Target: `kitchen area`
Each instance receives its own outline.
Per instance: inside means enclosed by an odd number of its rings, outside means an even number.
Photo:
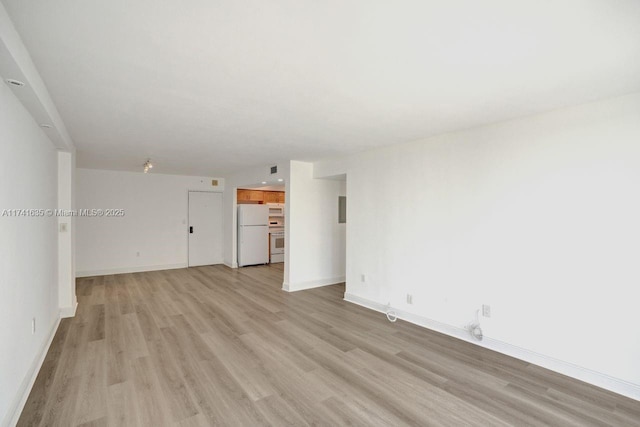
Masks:
[[[238,240],[238,267],[254,265],[284,263],[285,239],[285,196],[284,185],[275,186],[237,188]]]

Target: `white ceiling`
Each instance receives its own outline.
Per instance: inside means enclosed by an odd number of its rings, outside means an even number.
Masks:
[[[250,166],[270,164],[286,159],[315,160],[383,145],[409,141],[436,134],[640,90],[640,0],[567,0],[549,1],[477,0],[399,1],[221,0],[160,1],[156,0],[2,0],[44,80],[78,150],[79,167],[138,171],[148,156],[154,160],[154,172],[220,176]]]

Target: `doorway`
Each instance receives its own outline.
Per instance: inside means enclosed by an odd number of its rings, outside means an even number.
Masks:
[[[236,189],[236,214],[245,205],[254,205],[258,209],[264,210],[266,216],[267,232],[264,238],[265,244],[256,248],[266,257],[268,265],[265,270],[270,275],[283,277],[285,269],[285,231],[286,211],[285,207],[287,202],[286,188],[283,178],[269,182],[269,181],[253,184],[239,185]],[[241,226],[239,222],[236,232],[236,246],[238,265],[247,264],[240,260],[244,244],[241,237]]]
[[[218,264],[223,263],[223,244],[222,193],[205,192],[195,191],[189,191],[188,196],[188,215],[189,219],[188,230],[188,267],[207,265]]]

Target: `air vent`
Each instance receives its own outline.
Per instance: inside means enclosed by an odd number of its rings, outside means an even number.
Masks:
[[[277,174],[278,170],[277,166],[272,166],[270,169],[270,173],[273,174]]]

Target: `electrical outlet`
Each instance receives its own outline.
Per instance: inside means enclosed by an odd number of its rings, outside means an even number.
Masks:
[[[490,305],[483,304],[482,309],[482,313],[483,317],[491,318],[491,309]]]
[[[361,274],[361,282],[365,283],[366,281],[366,276],[365,274]]]
[[[413,296],[411,294],[407,294],[406,296],[406,300],[407,304],[413,304]]]
[[[36,318],[34,318],[36,317],[32,318],[32,335],[36,333]]]

